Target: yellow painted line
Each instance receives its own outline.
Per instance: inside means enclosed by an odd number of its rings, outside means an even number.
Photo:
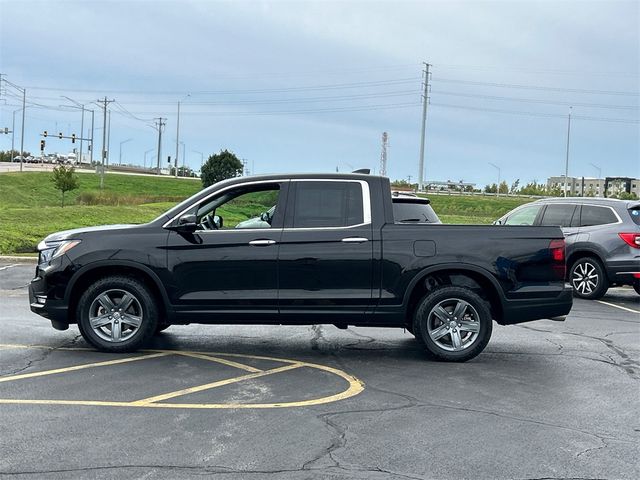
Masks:
[[[595,300],[599,303],[607,305],[616,308],[633,313],[635,313],[640,314],[640,311],[632,309],[618,305],[600,300]]]
[[[0,383],[28,378],[32,378],[69,372],[90,368],[115,365],[165,356],[171,355],[167,353],[156,353],[154,354],[133,357],[129,357],[122,359],[113,360],[101,362],[97,362],[73,366],[55,369],[22,374],[0,377]]]
[[[302,367],[302,364],[291,364],[281,367],[275,368],[270,370],[258,372],[201,385],[180,390],[138,400],[131,404],[135,406],[142,405],[146,405],[176,397],[211,389],[222,386],[270,375]]]
[[[174,353],[179,355],[211,361],[247,371],[255,373],[264,371],[263,370],[247,365],[217,357],[202,354],[198,353],[186,352],[175,351]]]
[[[269,370],[257,372],[179,391],[131,402],[96,401],[90,400],[16,399],[0,399],[0,404],[58,405],[145,408],[194,409],[258,409],[304,407],[334,402],[356,396],[364,390],[364,383],[357,378],[341,370],[329,366],[287,359],[263,356],[216,352],[183,351],[175,350],[141,350],[151,355],[99,363],[105,365],[145,359],[163,355],[186,354],[195,358],[207,357],[206,361],[221,357],[247,358],[285,363],[289,365]],[[303,367],[307,367],[325,371],[344,379],[349,385],[346,390],[329,396],[295,402],[278,402],[253,404],[227,403],[203,403],[199,404],[185,403],[149,403],[155,402],[213,388],[224,385],[269,375]],[[53,347],[37,345],[0,344],[0,348],[18,348],[27,349],[32,348],[56,350],[83,351],[96,351],[90,348],[70,347]],[[76,367],[70,367],[65,370],[71,370]],[[81,364],[80,368],[87,368]],[[97,366],[100,364],[88,364]]]

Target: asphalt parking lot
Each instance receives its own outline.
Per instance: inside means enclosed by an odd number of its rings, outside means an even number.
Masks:
[[[390,479],[523,479],[560,478],[603,479],[640,478],[640,298],[629,288],[612,289],[602,302],[577,300],[566,323],[543,320],[510,327],[495,326],[492,339],[484,353],[464,365],[429,362],[412,336],[404,331],[368,328],[229,326],[173,326],[158,336],[145,352],[117,355],[95,352],[81,339],[75,326],[61,333],[29,311],[26,287],[34,266],[0,262],[0,478],[200,478],[207,475],[223,479],[266,478],[304,479],[337,478]]]

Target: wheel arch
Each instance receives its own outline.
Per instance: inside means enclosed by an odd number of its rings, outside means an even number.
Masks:
[[[595,250],[586,248],[582,248],[573,252],[567,257],[566,266],[566,279],[570,282],[570,273],[573,266],[577,261],[583,258],[590,257],[598,260],[603,268],[603,272],[608,282],[608,277],[605,264],[601,254]]]
[[[488,302],[492,318],[500,323],[503,317],[503,299],[501,293],[502,289],[497,280],[486,270],[473,265],[445,264],[422,269],[414,278],[407,289],[403,303],[405,315],[405,322],[411,322],[413,313],[419,302],[426,294],[442,285],[451,285],[469,288],[479,294],[484,300]]]
[[[88,285],[98,279],[111,275],[121,275],[134,277],[142,281],[149,287],[156,298],[161,302],[160,314],[170,321],[172,314],[169,300],[165,289],[157,275],[149,268],[145,266],[134,262],[124,261],[105,261],[103,262],[95,262],[85,266],[78,270],[71,279],[65,291],[65,302],[68,306],[69,318],[71,324],[76,322],[75,314],[77,305],[83,290],[75,287],[83,284]]]

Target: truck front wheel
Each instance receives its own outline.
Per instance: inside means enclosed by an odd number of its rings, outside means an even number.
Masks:
[[[467,288],[448,286],[433,291],[423,298],[415,311],[413,327],[416,336],[425,346],[428,354],[435,359],[443,361],[463,362],[473,358],[483,351],[491,337],[492,327],[492,319],[489,309],[480,296]]]
[[[156,329],[158,316],[157,303],[148,287],[143,283],[134,278],[122,276],[110,276],[98,280],[87,288],[80,298],[77,308],[77,314],[79,330],[86,341],[101,351],[118,353],[135,351],[147,342],[152,336]]]

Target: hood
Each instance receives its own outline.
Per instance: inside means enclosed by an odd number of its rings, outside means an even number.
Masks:
[[[71,239],[75,238],[80,235],[87,233],[131,228],[137,226],[133,224],[121,224],[117,225],[109,225],[86,227],[56,232],[49,235],[44,239],[45,242],[50,241],[57,241]]]

